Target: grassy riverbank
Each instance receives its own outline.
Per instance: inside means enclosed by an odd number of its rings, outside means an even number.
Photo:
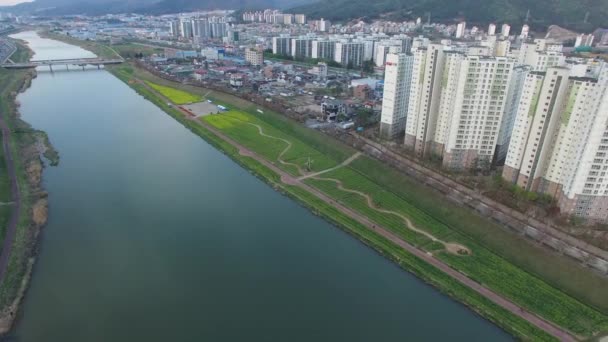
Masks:
[[[35,248],[38,234],[40,229],[47,219],[47,204],[46,195],[41,188],[41,177],[43,165],[39,155],[39,145],[46,148],[45,154],[49,159],[49,164],[56,165],[59,157],[56,151],[50,146],[47,135],[43,132],[32,129],[30,125],[20,119],[16,99],[17,94],[28,88],[31,80],[35,75],[35,70],[8,70],[0,69],[0,114],[10,128],[10,149],[14,164],[21,201],[20,206],[19,218],[5,275],[0,286],[0,333],[6,333],[11,327],[16,316],[21,299],[25,293],[34,260]],[[0,199],[3,203],[0,209],[0,219],[3,229],[0,233],[0,244],[5,242],[7,222],[11,212],[16,207],[16,203],[6,203],[11,197],[4,153],[2,150],[2,163],[0,167]],[[32,52],[26,47],[18,43],[18,48],[11,58],[15,62],[21,62],[29,60]]]

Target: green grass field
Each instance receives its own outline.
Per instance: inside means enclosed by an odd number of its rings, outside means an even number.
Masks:
[[[146,83],[155,90],[167,98],[172,102],[178,105],[181,105],[195,102],[199,102],[203,99],[201,96],[177,89],[153,83],[147,81]]]
[[[257,116],[238,110],[231,110],[227,112],[215,115],[210,115],[203,117],[203,120],[226,133],[230,137],[236,141],[250,147],[257,152],[269,160],[274,162],[278,167],[291,174],[296,176],[300,175],[297,168],[292,165],[287,165],[277,162],[279,155],[289,146],[286,142],[260,135],[258,128],[255,125],[262,127],[264,133],[270,136],[290,141],[292,145],[285,153],[282,157],[282,160],[299,165],[302,169],[306,169],[306,164],[309,157],[311,160],[310,171],[314,172],[323,170],[337,165],[341,160],[337,161],[333,160],[307,144],[285,133],[278,129],[268,125]]]
[[[551,253],[523,238],[504,230],[493,222],[479,216],[472,211],[454,204],[432,190],[378,161],[362,156],[352,163],[350,167],[337,170],[322,177],[333,176],[342,180],[346,186],[358,189],[371,195],[377,205],[405,214],[420,227],[447,241],[456,241],[472,249],[474,255],[464,258],[440,252],[439,257],[478,281],[529,309],[583,336],[589,337],[608,330],[608,318],[596,307],[608,313],[608,298],[605,291],[608,280],[583,268],[568,258]],[[284,142],[260,136],[256,127],[247,124],[252,123],[261,126],[266,134],[286,139],[296,147],[283,158],[291,161],[305,158],[314,151],[324,158],[325,166],[335,165],[353,154],[354,150],[337,142],[331,138],[293,122],[281,115],[265,110],[263,115],[255,112],[256,106],[236,98],[233,102],[231,95],[211,92],[208,98],[231,104],[232,112],[206,117],[205,121],[279,166],[276,158],[286,146]],[[411,234],[396,220],[372,213],[364,203],[353,195],[338,190],[330,181],[312,181],[321,190],[364,213],[377,222],[387,225],[395,231],[401,231],[402,237],[424,248],[434,249],[424,238]],[[168,86],[169,82],[154,77],[146,72],[126,66],[119,67],[126,82],[132,76]],[[202,94],[206,90],[176,83],[176,88],[194,93]],[[293,173],[287,166],[282,166],[285,171]],[[335,210],[328,216],[337,216]],[[313,201],[310,197],[305,203]]]

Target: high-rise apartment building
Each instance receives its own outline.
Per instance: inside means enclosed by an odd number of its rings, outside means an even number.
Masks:
[[[286,36],[282,36],[280,37],[273,37],[272,42],[272,46],[273,54],[277,55],[290,56],[291,54],[291,41],[293,38]]]
[[[504,112],[513,63],[510,59],[503,57],[468,56],[464,58],[457,56],[454,63],[449,63],[451,53],[446,56],[446,71],[451,69],[450,64],[459,70],[443,76],[448,78],[441,83],[454,84],[451,88],[442,89],[441,98],[450,98],[449,105],[440,112],[436,132],[437,137],[443,134],[445,138],[443,157],[443,166],[449,169],[462,170],[478,167],[487,169],[491,164],[495,150],[502,118]],[[457,77],[457,80],[450,80],[451,77]]]
[[[557,199],[562,213],[585,217],[595,221],[608,222],[608,128],[606,124],[608,117],[608,95],[606,88],[608,77],[608,69],[604,64],[594,77],[584,77],[572,76],[571,69],[564,67],[550,67],[544,72],[532,71],[526,77],[503,173],[503,178],[513,182],[524,189],[548,194]]]
[[[335,45],[335,50],[334,61],[339,63],[346,67],[360,67],[362,64],[364,56],[364,44],[360,42],[337,42]]]
[[[295,23],[301,25],[306,24],[306,15],[304,14],[295,14]]]
[[[510,29],[511,29],[510,25],[509,25],[505,23],[505,24],[502,25],[501,34],[504,38],[509,37],[510,33]]]
[[[494,23],[490,23],[492,24],[489,24],[488,29],[488,35],[491,36],[495,35],[496,33],[496,25]]]
[[[193,32],[192,23],[191,19],[187,18],[182,18],[180,21],[180,33],[182,38],[184,38],[189,39],[193,37]]]
[[[173,20],[169,22],[169,28],[170,34],[174,37],[179,37],[180,35],[180,22],[177,20]]]
[[[394,53],[387,54],[386,61],[384,90],[380,128],[380,133],[383,138],[388,139],[394,138],[404,133],[405,129],[407,111],[408,107],[410,84],[413,60],[413,56],[403,53],[394,54]]]
[[[455,32],[455,38],[459,39],[464,37],[466,26],[466,22],[463,21],[458,24]]]
[[[413,58],[412,73],[408,106],[404,144],[406,148],[411,149],[420,157],[424,156],[427,152],[427,149],[434,138],[441,93],[441,85],[443,77],[444,58],[444,46],[440,44],[430,44],[425,47],[421,47],[412,50]]]
[[[507,155],[514,124],[523,91],[526,78],[532,67],[525,65],[519,65],[513,68],[506,98],[505,108],[499,131],[495,155],[495,161],[497,165],[503,165]]]
[[[301,37],[299,38],[295,38],[291,39],[291,44],[290,53],[292,57],[297,58],[312,58],[312,45],[315,38],[307,37]]]
[[[314,59],[333,60],[335,55],[335,48],[336,42],[329,40],[312,40],[311,57]]]

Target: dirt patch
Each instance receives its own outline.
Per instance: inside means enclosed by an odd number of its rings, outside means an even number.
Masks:
[[[26,169],[26,173],[30,184],[40,184],[42,172],[43,169],[41,161],[38,159],[34,159],[29,162],[29,163]]]
[[[189,110],[194,113],[197,117],[205,116],[211,114],[219,113],[221,109],[218,109],[217,105],[204,101],[205,102],[200,102],[187,105],[183,105],[183,107]]]
[[[45,224],[47,222],[48,216],[48,201],[46,198],[42,198],[37,201],[36,202],[33,206],[32,211],[32,218],[34,222],[37,226],[41,226]]]
[[[449,253],[461,256],[467,256],[472,254],[472,252],[466,247],[462,245],[454,243],[446,243],[445,245],[446,251],[450,252]]]

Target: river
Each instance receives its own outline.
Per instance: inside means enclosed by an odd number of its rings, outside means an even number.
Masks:
[[[40,252],[18,324],[11,337],[17,341],[355,341],[440,340],[495,341],[512,340],[505,332],[401,269],[378,254],[263,183],[104,70],[40,71],[29,90],[19,96],[23,118],[35,128],[46,131],[61,156],[60,166],[46,168],[43,183],[50,196],[50,218],[42,234]],[[73,46],[41,38],[31,31],[16,36],[28,42],[38,58],[91,57],[90,53]]]

